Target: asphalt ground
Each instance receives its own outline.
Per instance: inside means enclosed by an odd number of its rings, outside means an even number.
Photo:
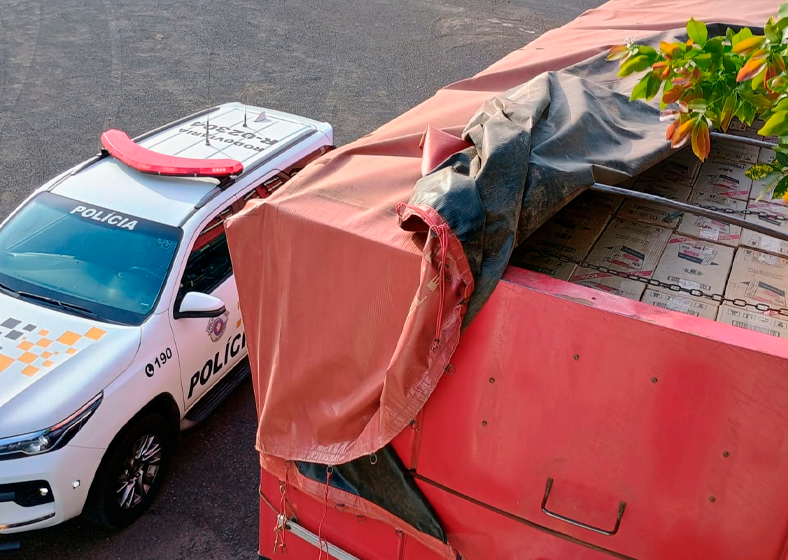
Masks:
[[[337,144],[344,144],[369,132],[432,95],[440,87],[473,74],[513,50],[603,1],[599,0],[0,0],[0,220],[44,181],[98,152],[100,132],[116,127],[134,136],[219,101],[242,100],[327,121],[334,124]],[[255,559],[257,546],[257,503],[258,461],[254,450],[255,414],[251,383],[247,381],[204,423],[186,433],[166,485],[148,514],[119,534],[100,530],[78,518],[56,527],[20,535],[21,549],[0,555],[1,560],[55,559],[172,559]]]

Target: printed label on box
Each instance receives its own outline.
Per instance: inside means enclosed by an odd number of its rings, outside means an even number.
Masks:
[[[759,147],[728,140],[720,139],[715,138],[711,146],[709,157],[738,162],[751,163],[756,163],[759,153]]]
[[[641,301],[661,308],[694,316],[702,317],[713,320],[717,318],[718,305],[710,301],[707,301],[701,298],[696,298],[680,292],[671,292],[656,288],[647,288],[643,296]]]
[[[752,304],[762,303],[777,308],[786,308],[786,299],[785,295],[788,290],[788,259],[742,247],[737,250],[725,292],[725,297],[729,299],[742,299]]]
[[[784,233],[788,233],[788,207],[781,204],[774,204],[750,200],[747,208],[759,214],[750,214],[745,217],[747,222],[756,223]],[[773,237],[745,229],[741,235],[740,245],[773,253],[788,256],[788,242],[779,240]],[[784,220],[780,220],[781,216]]]
[[[717,321],[723,323],[768,335],[783,338],[788,338],[788,321],[782,317],[772,317],[747,308],[742,308],[724,304],[719,309]]]
[[[672,228],[678,225],[681,213],[658,203],[632,199],[624,202],[617,215],[621,217]],[[689,199],[692,191],[690,187],[673,183],[665,183],[642,179],[637,182],[643,192],[660,196],[667,199],[685,202]]]
[[[751,190],[752,180],[746,176],[745,171],[749,168],[749,164],[728,161],[708,160],[700,167],[700,172],[694,186],[694,191],[699,192],[712,193],[739,199],[747,199]]]
[[[590,263],[608,267],[613,270],[626,272],[644,277],[650,277],[666,245],[671,232],[667,229],[649,224],[614,218],[610,223],[585,259]],[[623,278],[585,268],[578,267],[570,280],[576,283],[632,299],[640,299],[645,288],[645,284],[637,281]]]
[[[716,219],[700,216],[690,213],[685,213],[677,230],[681,234],[733,246],[738,245],[741,235],[741,228]],[[724,210],[745,210],[747,205],[746,201],[712,193],[694,192],[690,199],[690,204]]]
[[[725,283],[733,261],[734,249],[724,245],[699,240],[678,235],[672,235],[655,271],[654,278],[667,283],[676,284],[688,289],[698,289],[705,292],[722,293],[725,288]]]

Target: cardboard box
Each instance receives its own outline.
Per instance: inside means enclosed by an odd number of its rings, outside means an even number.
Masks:
[[[756,163],[759,155],[759,147],[728,140],[717,138],[713,138],[709,155],[710,158],[754,164]]]
[[[525,250],[521,246],[513,254],[510,260],[510,264],[517,267],[542,273],[555,278],[563,280],[569,280],[572,276],[576,267],[574,264],[564,262],[556,258],[546,256]]]
[[[673,209],[660,204],[633,199],[625,201],[617,213],[619,217],[650,223],[664,227],[675,228],[680,220],[681,213]],[[638,183],[643,192],[656,195],[664,198],[686,202],[689,198],[692,190],[689,186],[672,183],[657,182],[641,178]]]
[[[762,120],[758,119],[753,122],[752,127],[756,132],[760,130],[764,125],[766,123]],[[757,136],[764,141],[774,143],[778,143],[779,139],[777,136],[770,136],[766,137],[762,136]]]
[[[669,229],[650,224],[614,218],[607,227],[586,258],[589,263],[608,267],[613,270],[628,272],[643,277],[651,277],[655,267],[666,245],[671,233]],[[602,273],[591,269],[578,267],[571,278],[572,282],[639,301],[647,284],[633,280],[622,278],[606,273]]]
[[[769,148],[760,148],[759,152],[758,163],[771,163],[775,160],[776,156],[775,151]]]
[[[677,152],[649,169],[642,174],[643,179],[654,181],[661,181],[688,186],[692,185],[699,172],[701,166],[701,162],[688,147]]]
[[[733,198],[745,200],[749,197],[752,184],[752,180],[747,177],[745,172],[752,164],[727,161],[715,159],[706,161],[701,167],[699,174],[693,187],[694,191],[719,194]]]
[[[646,289],[641,301],[665,309],[699,317],[715,320],[718,312],[718,305],[711,301],[693,297],[681,292],[674,292],[657,288],[649,288]]]
[[[782,205],[783,201],[781,196],[775,196],[774,192],[776,185],[779,180],[779,177],[773,177],[769,178],[759,179],[752,182],[749,198],[760,202],[768,202]]]
[[[746,221],[759,224],[784,233],[788,233],[788,207],[781,204],[774,204],[749,200],[747,208],[750,210],[764,213],[760,215],[754,215],[750,214],[745,217]],[[741,234],[740,245],[759,250],[784,256],[788,256],[788,242],[779,240],[770,236],[744,229]],[[785,217],[787,221],[779,221],[773,217]]]
[[[721,221],[685,212],[676,231],[681,234],[727,245],[735,246],[739,244],[741,236],[741,228]],[[693,192],[690,198],[690,204],[702,206],[713,206],[719,208],[738,210],[745,210],[748,205],[745,201],[711,193]]]
[[[688,289],[697,289],[710,294],[722,294],[730,271],[734,255],[734,248],[723,245],[675,234],[670,238],[653,275],[655,279],[672,284],[677,284]]]
[[[569,205],[571,207],[580,207],[598,211],[609,214],[615,214],[620,207],[625,198],[622,196],[598,192],[587,190],[576,197]],[[633,190],[638,190],[635,177],[616,185],[617,187]]]
[[[782,317],[771,317],[748,308],[740,308],[725,304],[719,307],[717,321],[719,322],[732,325],[772,336],[783,338],[788,338],[788,321]]]
[[[788,259],[740,246],[737,251],[725,291],[725,297],[731,299],[739,298],[754,304],[763,303],[775,308],[786,308],[786,291],[788,291]]]
[[[736,120],[731,122],[726,132],[731,135],[740,136],[756,139],[760,139],[762,137],[758,134],[758,130],[762,127],[763,123],[759,126],[748,126],[740,121]]]
[[[587,255],[590,249],[601,234],[611,217],[609,214],[585,208],[571,207],[565,207],[533,233],[524,243],[530,246],[549,252],[582,259]]]

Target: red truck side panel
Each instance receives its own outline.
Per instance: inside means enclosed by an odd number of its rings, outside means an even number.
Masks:
[[[537,274],[511,268],[489,302],[466,332],[453,360],[457,372],[443,379],[424,410],[417,470],[420,476],[518,517],[618,553],[642,559],[782,559],[788,521],[788,364],[784,340],[602,294]],[[546,509],[586,524],[609,530],[614,527],[620,501],[627,502],[618,533],[609,537],[548,516],[541,509],[548,478],[554,479]]]

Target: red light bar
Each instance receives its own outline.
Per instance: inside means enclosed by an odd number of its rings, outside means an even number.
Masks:
[[[102,144],[109,154],[130,167],[139,171],[147,173],[170,176],[205,177],[221,178],[240,174],[243,170],[243,163],[230,159],[202,159],[186,158],[162,154],[147,149],[135,143],[123,131],[112,129],[102,134],[101,139]]]

